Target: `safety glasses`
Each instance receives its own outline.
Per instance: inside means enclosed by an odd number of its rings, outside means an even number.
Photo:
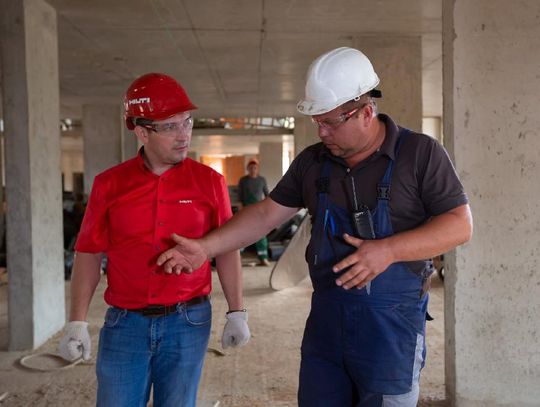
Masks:
[[[351,110],[351,111],[340,114],[336,119],[332,119],[328,118],[322,120],[318,119],[312,118],[313,123],[317,124],[320,128],[329,129],[335,129],[337,128],[347,121],[356,114],[360,110],[368,104],[365,104],[361,106]]]
[[[139,121],[137,124],[154,132],[166,136],[173,137],[180,133],[185,133],[193,129],[193,119],[191,115],[183,121],[181,122],[156,123]]]

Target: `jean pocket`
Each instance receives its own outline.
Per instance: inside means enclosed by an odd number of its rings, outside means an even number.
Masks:
[[[117,325],[121,318],[125,316],[127,312],[126,310],[114,307],[109,307],[105,315],[104,324],[105,327],[111,328]]]
[[[424,335],[425,312],[419,307],[413,305],[405,304],[400,304],[392,309],[397,316],[397,317],[407,325],[417,334]]]
[[[211,322],[212,313],[211,310],[211,305],[210,301],[203,302],[205,303],[189,306],[185,309],[185,313],[186,319],[189,324],[193,326],[199,326],[207,324]]]

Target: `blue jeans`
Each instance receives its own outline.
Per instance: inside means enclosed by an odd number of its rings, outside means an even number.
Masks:
[[[145,407],[149,399],[151,386],[153,386],[153,407],[179,406],[186,407],[195,406],[197,391],[211,328],[211,305],[209,300],[203,303],[187,307],[179,305],[176,313],[159,317],[150,317],[114,307],[109,308],[106,314],[104,325],[100,333],[96,370],[98,383],[97,406],[112,407]]]

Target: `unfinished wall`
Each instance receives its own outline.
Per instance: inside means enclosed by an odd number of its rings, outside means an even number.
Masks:
[[[381,81],[378,88],[382,90],[384,96],[377,101],[379,106],[379,111],[390,115],[398,124],[416,131],[422,131],[422,50],[420,37],[390,37],[379,36],[375,37],[359,37],[355,39],[355,47],[365,53],[372,63]]]

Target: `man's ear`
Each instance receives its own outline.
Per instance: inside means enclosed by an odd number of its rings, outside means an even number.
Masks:
[[[136,126],[134,130],[135,134],[136,135],[138,140],[144,145],[146,145],[148,141],[148,131],[142,127],[140,126]]]
[[[368,103],[362,110],[361,112],[361,116],[363,120],[364,125],[369,126],[374,118],[375,117],[374,112],[374,108],[372,104]]]

